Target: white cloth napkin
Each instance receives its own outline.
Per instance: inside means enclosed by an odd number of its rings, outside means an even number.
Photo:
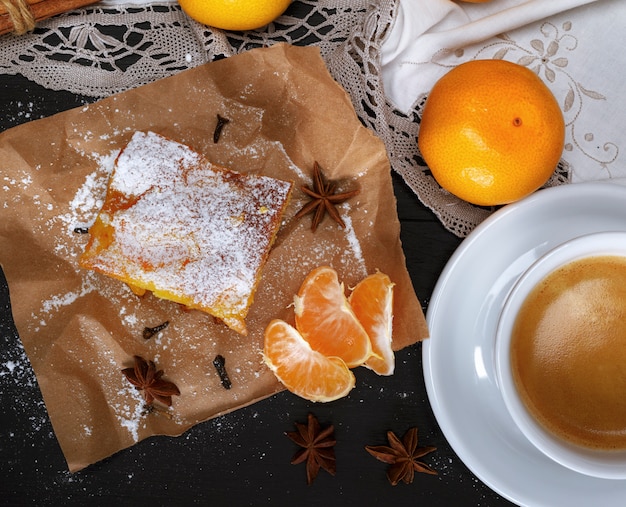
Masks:
[[[449,0],[400,0],[394,26],[382,47],[381,55],[385,93],[402,110],[406,110],[414,103],[416,89],[430,88],[443,73],[437,60],[452,52],[462,50],[467,47],[521,27],[525,27],[537,21],[545,20],[551,16],[599,0],[496,0],[483,4],[466,3]]]
[[[564,113],[567,129],[563,159],[570,165],[573,182],[608,179],[626,181],[626,84],[626,0],[493,0],[487,3],[475,4],[445,0],[400,0],[394,24],[381,49],[382,76],[386,97],[401,111],[406,112],[427,94],[437,80],[457,64],[473,59],[501,58],[524,65],[537,72],[555,95]]]

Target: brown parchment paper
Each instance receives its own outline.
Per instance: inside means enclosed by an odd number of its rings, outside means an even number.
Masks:
[[[89,105],[20,126],[0,134],[0,262],[8,280],[15,323],[40,385],[54,430],[71,471],[76,471],[154,434],[178,435],[197,423],[255,402],[283,389],[262,361],[263,330],[273,317],[293,322],[292,299],[309,270],[322,265],[332,265],[348,288],[379,268],[396,283],[393,338],[396,351],[427,336],[425,320],[405,266],[388,161],[383,143],[359,122],[347,95],[328,73],[317,49],[277,45],[217,61]],[[136,130],[151,130],[193,147],[212,161],[242,172],[256,172],[295,182],[294,193],[247,319],[249,337],[240,336],[209,316],[148,295],[140,299],[119,282],[79,268],[77,260],[89,236],[74,231],[91,223],[100,207],[115,156]],[[315,233],[310,232],[310,215],[296,222],[293,216],[308,200],[299,189],[302,184],[310,185],[313,162],[317,160],[329,178],[341,181],[340,191],[359,186],[361,193],[340,207],[347,226],[343,230],[327,217]],[[128,383],[119,370],[131,366],[134,353],[152,360],[181,391],[168,415],[144,412],[141,394]],[[217,354],[224,355],[233,389],[224,390],[212,362]],[[167,320],[171,324],[155,338],[143,340],[142,331]],[[229,119],[218,143],[212,142],[217,113]]]

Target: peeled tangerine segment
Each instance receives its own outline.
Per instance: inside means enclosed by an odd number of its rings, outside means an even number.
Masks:
[[[336,271],[329,266],[322,266],[311,271],[303,283],[297,295],[294,299],[296,328],[310,345],[312,349],[326,356],[333,356],[341,358],[349,368],[361,365],[372,355],[372,348],[368,334],[354,313],[344,293],[344,285],[339,283]]]
[[[265,330],[264,361],[283,385],[294,394],[311,401],[329,402],[346,396],[355,385],[356,380],[352,372],[340,358],[334,357],[327,357],[320,352],[316,352],[294,327],[279,319],[274,319]]]
[[[392,344],[393,296],[393,290],[394,284],[386,274],[379,272],[370,275],[357,284],[350,295],[349,302],[355,314],[368,334],[372,345],[373,355],[367,359],[364,365],[380,375],[392,375],[395,368],[395,359]]]

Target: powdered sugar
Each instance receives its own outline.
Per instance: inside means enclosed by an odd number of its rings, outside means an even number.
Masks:
[[[92,276],[83,278],[83,283],[80,290],[67,292],[60,294],[50,296],[50,298],[42,302],[40,313],[47,314],[56,311],[60,308],[70,305],[82,297],[98,289],[96,284],[92,283]],[[45,326],[46,322],[43,318],[39,322],[39,326]],[[36,321],[37,316],[33,314],[33,320]],[[35,331],[39,331],[39,327],[35,327]]]
[[[108,181],[110,175],[113,170],[115,161],[119,153],[119,150],[115,150],[107,154],[102,156],[94,154],[92,156],[97,160],[99,170],[87,175],[85,181],[78,190],[69,204],[70,212],[61,216],[57,217],[64,222],[68,229],[68,233],[73,234],[75,227],[90,227],[96,217],[97,211],[102,207]]]
[[[19,414],[20,418],[26,419],[26,415],[33,433],[28,433],[27,438],[32,439],[34,434],[49,429],[48,420],[44,403],[38,391],[37,382],[27,356],[19,339],[15,336],[9,338],[14,346],[0,348],[0,399],[4,394],[10,394],[11,409]],[[20,433],[18,438],[24,438],[24,434]],[[11,384],[19,388],[11,389]],[[12,433],[8,436],[12,437],[16,434]]]
[[[134,404],[129,403],[115,404],[111,406],[117,417],[119,425],[127,430],[131,435],[134,442],[139,442],[139,431],[142,424],[145,424],[145,415],[143,402],[140,393],[134,388],[125,388],[118,393],[121,400],[129,400],[136,399]]]
[[[349,214],[345,213],[343,217],[343,220],[345,224],[346,232],[346,237],[351,248],[357,260],[357,265],[360,269],[360,276],[363,277],[367,276],[367,270],[360,243],[353,226],[352,220]],[[348,207],[347,203],[343,203],[343,207]]]
[[[154,290],[159,295],[209,312],[218,317],[245,317],[254,288],[274,236],[280,224],[280,218],[291,189],[291,183],[264,176],[243,175],[215,167],[203,157],[186,146],[155,134],[137,132],[119,156],[110,184],[108,199],[99,217],[99,230],[112,232],[94,234],[83,258],[83,265],[126,280],[137,286]],[[114,234],[112,243],[109,234]]]

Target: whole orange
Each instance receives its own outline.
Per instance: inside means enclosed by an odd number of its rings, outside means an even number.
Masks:
[[[457,66],[441,78],[433,87],[426,101],[418,135],[418,146],[425,161],[438,183],[445,189],[462,199],[475,204],[489,206],[509,203],[521,199],[541,187],[554,172],[563,150],[565,130],[563,114],[553,94],[535,73],[523,66],[502,60],[474,60]]]
[[[285,11],[292,0],[179,0],[178,2],[184,12],[193,19],[203,24],[222,29],[238,31],[255,29],[263,27],[273,21]]]

